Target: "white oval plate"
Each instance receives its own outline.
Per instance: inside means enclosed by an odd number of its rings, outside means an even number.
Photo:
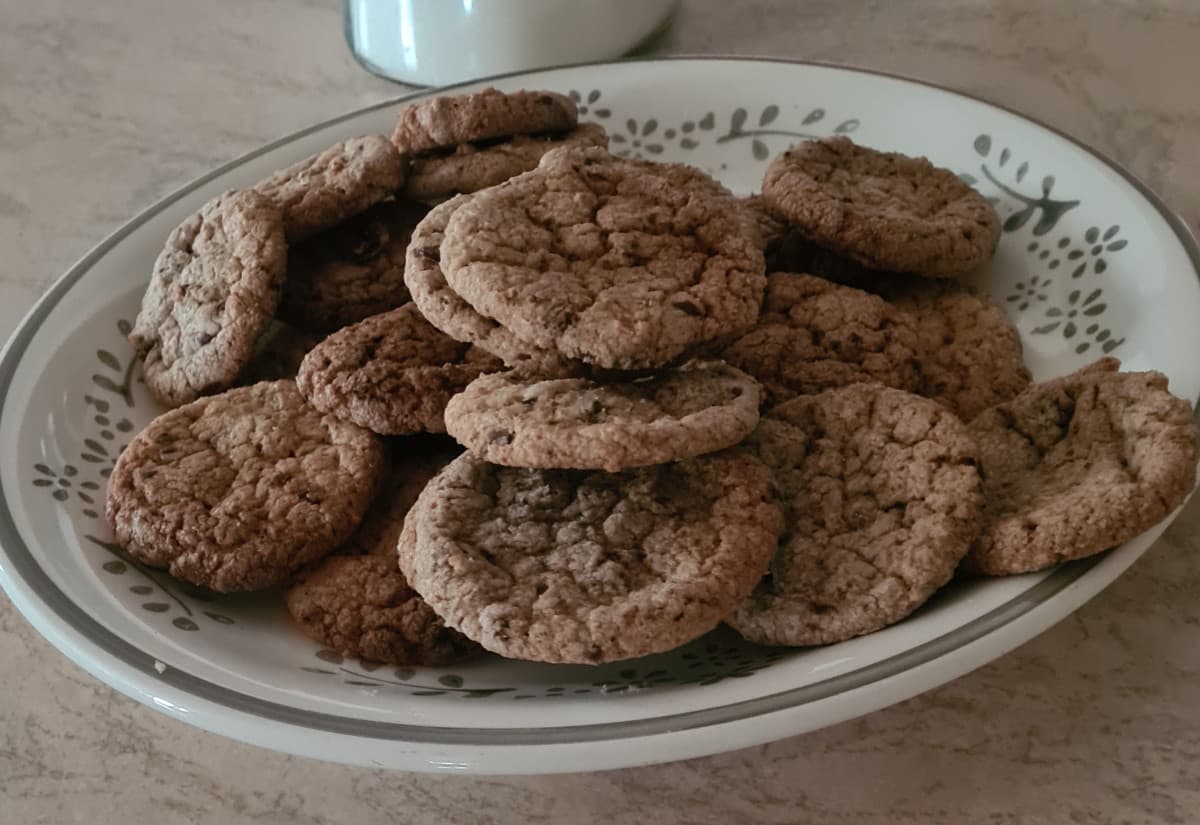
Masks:
[[[153,261],[169,231],[214,193],[244,186],[347,136],[389,132],[400,102],[391,101],[318,125],[265,147],[185,187],[129,222],[63,276],[29,314],[0,357],[0,455],[0,582],[19,609],[57,647],[100,679],[173,717],[249,743],[324,759],[401,769],[501,773],[588,770],[671,760],[746,746],[831,724],[894,703],[981,666],[1060,620],[1113,580],[1153,543],[1165,523],[1108,554],[1041,574],[949,586],[914,616],[884,631],[823,649],[777,650],[754,647],[721,630],[670,654],[598,667],[548,666],[486,658],[447,669],[380,668],[324,651],[292,629],[276,594],[214,599],[123,557],[103,521],[104,480],[121,446],[158,411],[138,381],[123,330],[134,316]],[[1200,289],[1197,246],[1156,198],[1120,168],[1060,134],[995,106],[918,82],[829,66],[736,59],[679,59],[570,67],[493,79],[501,89],[548,88],[578,98],[583,116],[606,125],[616,152],[698,164],[742,194],[756,190],[768,158],[800,138],[843,133],[876,147],[924,155],[961,173],[996,201],[1006,227],[998,254],[977,280],[1007,308],[1020,330],[1030,366],[1038,380],[1063,373],[1110,352],[1130,368],[1163,370],[1176,393],[1193,400],[1200,392]]]

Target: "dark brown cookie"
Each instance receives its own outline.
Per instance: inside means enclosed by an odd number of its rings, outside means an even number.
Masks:
[[[951,413],[933,401],[879,385],[860,384],[795,399],[768,412],[750,441],[773,471],[785,506],[783,535],[768,576],[726,621],[748,639],[762,644],[798,645],[828,644],[878,630],[907,616],[949,580],[979,531],[981,520],[981,483],[973,444],[963,424]]]
[[[1197,437],[1190,404],[1170,394],[1166,377],[1156,372],[1119,373],[1119,363],[1110,357],[1065,377],[1032,386],[1012,400],[983,412],[970,423],[970,431],[979,446],[985,485],[985,529],[964,563],[964,570],[996,576],[1028,572],[1101,552],[1148,530],[1181,504],[1194,487],[1197,456]]]
[[[404,184],[406,168],[404,160],[385,137],[367,136],[347,140],[278,172],[253,187],[273,202],[283,215],[284,228],[289,242],[299,241],[331,228],[396,193]]]
[[[260,382],[294,378],[305,355],[322,340],[321,336],[275,320],[271,323],[255,344],[254,351],[249,361],[239,374],[237,381],[238,385],[248,385]]]
[[[372,317],[330,335],[305,357],[296,379],[301,392],[314,407],[381,434],[391,435],[424,432],[445,432],[443,413],[449,399],[482,373],[502,368],[499,360],[470,345],[453,340],[429,324],[412,303],[395,310]]]
[[[459,196],[434,207],[415,229],[407,253],[405,268],[405,280],[414,303],[433,325],[457,341],[474,344],[503,360],[509,367],[533,374],[546,376],[572,374],[579,369],[556,351],[536,347],[516,337],[511,331],[478,312],[449,286],[442,271],[440,249],[447,223],[455,210],[468,201],[469,196]]]
[[[475,192],[498,184],[514,176],[535,168],[543,155],[550,150],[565,146],[592,146],[607,147],[607,136],[603,128],[596,124],[582,124],[569,132],[532,135],[519,135],[493,142],[462,144],[451,153],[416,156],[413,160],[405,186],[405,195],[418,201],[437,202],[458,194]]]
[[[399,113],[391,141],[403,155],[414,155],[489,139],[514,135],[564,131],[574,128],[577,122],[576,105],[565,96],[545,91],[522,91],[504,93],[490,87],[479,92],[465,95],[441,95],[406,105]]]
[[[1023,361],[1023,351],[1019,335],[1002,308],[984,296],[952,283],[935,283],[926,281],[903,291],[892,303],[915,318],[918,335],[921,376],[920,394],[943,403],[965,421],[969,421],[985,409],[1013,398],[1030,384],[1031,376]]]
[[[206,393],[230,386],[250,359],[259,336],[267,327],[278,303],[286,259],[286,246],[280,213],[267,199],[252,191],[225,193],[211,200],[170,234],[159,256],[129,338],[144,357],[145,386],[163,404],[177,407]]]
[[[913,392],[921,386],[918,365],[918,335],[914,319],[877,296],[811,276],[788,273],[770,274],[762,314],[755,328],[728,346],[720,357],[763,383],[769,406],[793,397],[860,382],[877,382]]]
[[[665,366],[712,339],[750,328],[757,316],[765,280],[758,234],[745,210],[717,183],[693,167],[614,158],[602,149],[559,149],[544,155],[537,169],[473,195],[450,216],[441,248],[441,268],[450,287],[482,314],[495,320],[523,340],[604,369],[633,370]]]
[[[1000,237],[1000,221],[991,205],[951,171],[934,166],[927,159],[882,152],[857,145],[844,136],[802,142],[775,158],[764,176],[763,195],[769,208],[819,244],[875,269],[908,272],[930,277],[951,277],[972,271],[990,258]]]
[[[478,650],[476,646],[456,632],[445,627],[442,621],[408,584],[393,558],[336,556],[323,561],[303,575],[286,593],[286,607],[307,636],[345,655],[383,664],[430,666],[448,664]]]
[[[445,416],[448,432],[480,458],[505,466],[618,470],[672,461],[720,450],[738,443],[756,427],[761,393],[756,382],[749,376],[721,362],[694,362],[639,381],[600,383],[580,378],[527,378],[508,372],[480,376],[448,403]]]
[[[281,582],[300,567],[330,552],[354,533],[385,466],[382,443],[369,432],[319,412],[304,402],[292,381],[265,382],[206,397],[157,417],[122,450],[107,484],[106,515],[121,544],[136,558],[186,581],[221,592],[261,589]]]
[[[763,573],[777,540],[780,515],[772,497],[769,471],[748,452],[726,451],[674,463],[611,474],[601,472],[502,468],[465,453],[429,483],[408,517],[400,543],[400,566],[411,583],[446,622],[486,648],[507,657],[552,662],[598,663],[669,650],[710,630],[749,593]]]
[[[404,280],[405,255],[414,228],[427,211],[423,206],[404,200],[390,200],[381,203],[325,232],[295,246],[289,251],[287,277],[278,312],[280,318],[298,327],[326,333],[400,306],[410,299]]]

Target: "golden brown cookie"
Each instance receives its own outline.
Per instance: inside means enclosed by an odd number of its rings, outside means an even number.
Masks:
[[[1118,373],[1119,363],[1109,357],[1071,375],[1032,386],[1010,401],[985,411],[970,423],[970,433],[978,444],[985,483],[985,529],[964,563],[964,570],[991,575],[1006,575],[1033,571],[1103,551],[1146,531],[1182,503],[1194,487],[1197,457],[1197,437],[1190,403],[1169,394],[1167,377],[1155,372]]]

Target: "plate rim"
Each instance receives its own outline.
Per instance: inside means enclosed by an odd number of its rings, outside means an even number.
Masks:
[[[159,674],[156,660],[88,615],[55,584],[37,562],[16,527],[7,493],[0,479],[0,583],[24,617],[65,655],[95,673],[116,677],[111,665],[124,665],[193,699],[236,713],[247,713],[263,722],[361,738],[452,746],[559,745],[592,743],[684,732],[761,717],[857,690],[916,669],[998,631],[1042,605],[1093,569],[1105,555],[1064,566],[1012,599],[966,625],[870,665],[825,680],[719,706],[634,720],[537,728],[478,728],[399,724],[305,710],[254,697],[172,668]],[[148,206],[100,241],[54,281],[20,321],[0,352],[0,398],[5,399],[31,340],[49,314],[99,259],[157,214],[213,180],[262,155],[341,122],[413,99],[506,78],[556,71],[598,69],[631,63],[728,62],[815,67],[897,80],[989,106],[1046,130],[1120,175],[1163,218],[1189,257],[1195,277],[1200,281],[1200,245],[1185,220],[1128,168],[1073,136],[1030,115],[975,94],[903,74],[835,62],[738,55],[671,55],[624,60],[571,63],[487,76],[443,87],[419,89],[345,112],[267,142],[190,181]],[[153,698],[134,682],[100,677],[145,703]],[[61,631],[67,630],[81,638],[73,645]],[[1022,642],[1046,628],[1022,633]],[[0,424],[4,421],[5,404],[0,404]]]

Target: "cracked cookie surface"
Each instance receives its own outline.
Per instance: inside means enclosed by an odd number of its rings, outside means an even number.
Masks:
[[[546,154],[536,169],[473,196],[451,214],[441,246],[441,268],[450,287],[480,313],[495,320],[523,340],[604,369],[631,370],[662,367],[705,342],[750,328],[757,317],[765,281],[760,239],[747,211],[715,181],[693,167],[614,158],[602,149],[559,149]]]
[[[769,277],[762,313],[756,327],[725,348],[720,357],[762,382],[769,406],[795,397],[860,382],[876,382],[913,392],[921,385],[918,363],[918,332],[913,317],[873,295],[811,276],[791,273],[772,273]]]
[[[461,659],[478,648],[459,634],[445,627],[442,621],[408,584],[393,558],[374,556],[335,556],[325,560],[303,574],[288,590],[285,597],[287,609],[306,635],[344,655],[382,664],[429,666],[442,665]]]
[[[404,190],[408,197],[422,201],[438,201],[459,194],[475,192],[498,184],[514,176],[535,168],[543,155],[556,148],[567,146],[607,146],[607,136],[603,128],[596,124],[582,124],[570,131],[536,135],[515,135],[496,143],[477,142],[458,145],[450,154],[420,156],[413,158]]]
[[[107,485],[106,515],[123,547],[134,557],[177,578],[221,592],[261,589],[279,583],[299,567],[328,553],[350,536],[363,514],[384,468],[383,446],[370,432],[317,411],[306,403],[290,380],[237,388],[198,400],[157,417],[129,443],[118,459]]]
[[[1030,387],[1012,400],[983,412],[970,423],[970,431],[979,446],[985,482],[985,528],[963,565],[966,570],[995,576],[1027,572],[1097,553],[1132,538],[1160,521],[1184,500],[1195,484],[1197,437],[1190,404],[1170,394],[1166,377],[1156,372],[1120,373],[1118,361],[1107,357],[1071,375]]]
[[[473,346],[451,339],[428,323],[415,305],[411,304],[377,315],[331,334],[305,356],[296,379],[301,392],[314,407],[381,434],[392,435],[426,432],[446,432],[443,415],[447,401],[481,373],[501,368],[499,360]]]
[[[278,302],[285,271],[286,249],[281,215],[266,198],[252,191],[227,192],[209,201],[171,233],[157,260],[129,339],[142,354],[146,388],[164,405],[179,406],[205,393],[230,386],[251,358],[260,334],[267,329]]]
[[[435,150],[488,139],[524,134],[563,131],[575,128],[577,121],[577,108],[570,98],[553,92],[524,90],[508,93],[489,87],[477,93],[458,95],[441,95],[406,105],[398,114],[391,142],[403,155],[417,155]]]
[[[985,409],[1013,398],[1030,384],[1031,376],[1024,363],[1020,336],[1002,308],[985,296],[974,293],[959,285],[927,282],[906,287],[891,302],[915,319],[918,338],[918,357],[921,375],[920,394],[943,403],[965,421],[969,421]]]
[[[508,367],[541,375],[560,375],[574,372],[578,367],[553,350],[537,347],[519,338],[504,326],[477,311],[450,287],[441,268],[441,247],[447,223],[454,212],[468,200],[470,196],[462,195],[435,206],[416,227],[407,251],[405,280],[413,300],[425,317],[436,327],[455,340],[474,344],[503,360]]]
[[[736,450],[619,473],[503,468],[465,453],[429,483],[411,512],[400,542],[400,566],[412,584],[447,623],[486,648],[507,657],[550,662],[598,663],[669,650],[712,629],[755,586],[776,544],[780,515],[772,497],[770,473],[753,455]]]
[[[785,511],[783,533],[768,575],[726,621],[747,639],[762,644],[799,645],[829,644],[878,630],[906,617],[949,580],[979,531],[981,520],[981,482],[973,444],[963,423],[934,401],[882,386],[859,384],[799,398],[770,410],[747,444],[755,447],[774,473]]]
[[[971,271],[990,258],[1000,238],[1000,222],[991,204],[949,170],[932,165],[929,160],[869,149],[841,136],[802,142],[778,156],[768,168],[763,180],[763,195],[769,208],[821,245],[875,269],[912,273],[930,277],[951,277]]]
[[[366,136],[347,140],[275,173],[253,187],[277,206],[283,216],[284,228],[289,242],[299,241],[331,228],[397,192],[404,183],[406,166],[403,159],[387,139],[381,136]]]
[[[447,431],[480,458],[505,466],[617,470],[677,460],[730,447],[750,433],[758,422],[760,390],[753,378],[721,362],[695,362],[639,381],[599,383],[577,378],[546,379],[501,373],[480,376],[446,406]]]

